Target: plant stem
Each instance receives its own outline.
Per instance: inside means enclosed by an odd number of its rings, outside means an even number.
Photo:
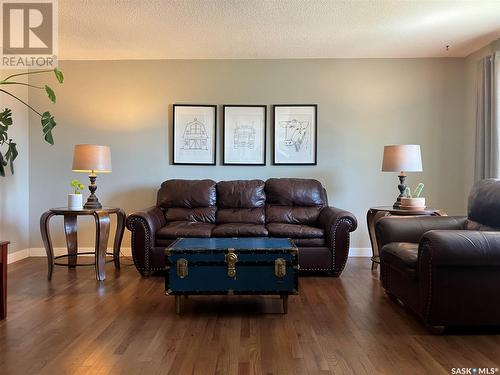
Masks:
[[[15,84],[27,86],[39,89],[44,89],[44,87],[33,85],[27,83],[19,82],[9,81],[11,82],[0,81],[0,85],[5,84]]]
[[[28,75],[33,74],[37,74],[42,73],[51,72],[54,70],[38,70],[36,71],[32,71],[21,73],[14,74],[7,77],[2,81],[4,82],[10,79],[11,78],[18,76]]]
[[[27,103],[22,100],[14,95],[10,93],[9,92],[2,89],[0,89],[0,92],[3,92],[8,95],[14,98],[19,101],[25,105],[40,116],[41,118],[42,116],[43,115]]]

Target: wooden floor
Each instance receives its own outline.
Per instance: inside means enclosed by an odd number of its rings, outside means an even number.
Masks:
[[[481,331],[453,332],[440,336],[432,335],[407,311],[385,296],[378,281],[378,274],[370,271],[369,260],[364,258],[350,259],[342,278],[308,277],[300,279],[300,296],[290,296],[288,315],[282,315],[279,297],[190,297],[186,302],[185,314],[181,317],[174,315],[174,298],[163,295],[164,283],[162,277],[140,278],[134,267],[124,266],[118,274],[110,263],[107,267],[108,279],[103,283],[95,282],[92,268],[82,267],[75,271],[57,266],[51,283],[46,280],[46,264],[43,258],[31,258],[9,265],[9,319],[0,323],[0,374],[15,374],[269,374],[449,374],[452,367],[500,367],[500,332]]]

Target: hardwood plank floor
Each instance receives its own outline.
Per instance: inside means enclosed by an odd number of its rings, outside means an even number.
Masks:
[[[9,265],[9,296],[8,319],[0,322],[0,374],[7,374],[285,374],[449,374],[452,367],[500,367],[500,331],[482,330],[455,331],[441,336],[432,335],[412,314],[386,297],[379,283],[378,274],[370,272],[370,261],[365,258],[350,259],[341,278],[303,277],[300,281],[300,296],[290,296],[288,315],[281,315],[281,300],[276,297],[190,297],[185,303],[185,314],[179,317],[174,312],[174,298],[163,295],[164,282],[162,277],[141,278],[134,267],[123,266],[121,272],[115,272],[111,264],[107,266],[107,280],[103,283],[96,283],[92,267],[80,267],[76,271],[57,266],[51,283],[46,280],[46,261],[42,258],[31,258]],[[131,263],[131,259],[124,259],[123,263]]]

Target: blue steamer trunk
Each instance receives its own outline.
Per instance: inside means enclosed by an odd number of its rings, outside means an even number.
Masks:
[[[176,295],[176,309],[180,314],[180,295],[248,294],[269,295],[280,295],[283,299],[283,306],[286,313],[286,303],[288,294],[298,294],[298,253],[297,249],[290,239],[280,238],[180,238],[166,249],[166,295]]]

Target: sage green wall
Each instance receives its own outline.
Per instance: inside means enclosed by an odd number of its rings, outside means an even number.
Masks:
[[[29,137],[28,114],[27,108],[16,100],[0,92],[0,109],[9,108],[12,110],[13,125],[9,129],[9,134],[16,143],[19,155],[15,162],[15,174],[11,176],[9,168],[6,177],[0,177],[0,241],[6,240],[11,242],[9,249],[9,253],[29,249],[29,174],[28,170],[29,150]],[[27,100],[28,94],[27,87],[9,86],[9,91],[13,93],[23,100]],[[4,78],[9,75],[20,71],[4,70],[0,72],[0,77]]]
[[[128,212],[154,204],[156,190],[162,181],[169,178],[211,178],[217,180],[280,177],[295,177],[316,178],[326,186],[331,204],[350,210],[357,216],[360,224],[351,244],[353,248],[369,248],[369,242],[365,222],[367,207],[392,203],[396,195],[397,178],[395,173],[380,172],[383,146],[387,144],[421,143],[425,172],[410,174],[409,181],[413,186],[421,180],[426,184],[425,195],[430,206],[446,209],[451,214],[464,213],[463,145],[464,59],[310,59],[306,60],[185,60],[131,61],[64,61],[59,64],[66,77],[64,85],[56,87],[58,101],[53,110],[58,122],[55,132],[56,146],[47,148],[40,137],[30,136],[30,232],[31,247],[42,247],[38,226],[39,215],[49,207],[66,205],[69,179],[76,177],[86,180],[86,176],[71,172],[73,145],[79,143],[109,144],[112,149],[113,173],[98,177],[98,197],[107,205],[124,207]],[[318,130],[318,166],[270,166],[269,141],[267,167],[187,166],[170,165],[172,103],[240,104],[317,103],[319,107]],[[86,219],[79,234],[82,246],[90,246],[94,236]],[[60,221],[54,224],[56,247],[65,245]],[[38,93],[30,92],[30,104],[46,104],[45,98]],[[220,107],[218,125],[218,165],[220,161]],[[124,246],[131,246],[127,235]]]

